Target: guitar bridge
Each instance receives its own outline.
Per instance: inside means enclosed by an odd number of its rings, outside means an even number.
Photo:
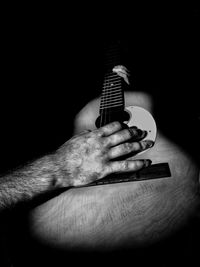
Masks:
[[[138,181],[155,179],[171,177],[171,173],[170,171],[169,164],[167,163],[158,163],[160,164],[155,164],[151,165],[148,167],[140,170],[136,172],[131,173],[113,174],[106,176],[106,177],[91,183],[87,185],[85,185],[82,187],[89,186],[93,186],[111,184],[118,183],[131,182]]]

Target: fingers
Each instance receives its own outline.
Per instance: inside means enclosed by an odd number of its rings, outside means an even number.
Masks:
[[[133,127],[128,128],[128,130],[132,139],[134,139],[136,142],[136,140],[140,140],[146,137],[147,135],[147,131],[141,131],[143,130],[136,128],[138,127],[133,126]]]
[[[107,138],[107,141],[108,145],[112,146],[116,146],[117,145],[125,142],[132,139],[137,140],[143,139],[145,137],[146,133],[146,131],[143,131],[135,127],[131,128],[125,129],[119,132],[115,133]]]
[[[106,125],[102,127],[98,130],[102,136],[108,136],[115,133],[116,132],[122,129],[122,127],[121,123],[116,121],[117,122],[113,122]]]
[[[147,167],[151,165],[151,160],[147,159],[143,160],[133,160],[117,161],[109,163],[108,167],[107,168],[107,175],[113,173],[129,172],[134,171],[134,172],[139,170],[140,169],[144,167]]]
[[[134,153],[138,153],[149,148],[153,146],[154,142],[150,140],[146,140],[144,141],[129,143],[127,143],[121,144],[117,146],[110,148],[108,152],[108,157],[109,159],[113,159],[122,156],[127,155],[134,152]]]
[[[89,129],[85,130],[84,130],[78,134],[76,135],[79,136],[84,135],[93,131]]]

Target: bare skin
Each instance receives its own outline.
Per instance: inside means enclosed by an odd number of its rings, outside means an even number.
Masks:
[[[57,151],[56,155],[59,168],[65,174],[58,177],[58,181],[61,186],[67,186],[70,181],[70,185],[75,186],[84,185],[106,176],[109,174],[114,173],[136,171],[151,164],[150,160],[121,160],[116,161],[116,159],[122,156],[127,155],[132,152],[137,153],[142,151],[154,145],[151,140],[140,141],[145,136],[145,132],[133,127],[132,129],[122,129],[122,125],[118,122],[113,122],[97,130],[91,131],[86,131],[74,137],[67,142]],[[68,177],[68,179],[63,179],[64,177]]]
[[[113,122],[97,130],[91,131],[86,131],[73,137],[65,143],[56,151],[53,154],[45,156],[35,161],[4,176],[0,177],[0,210],[12,207],[16,204],[23,201],[29,201],[36,196],[43,193],[54,190],[58,188],[84,185],[102,178],[111,173],[136,171],[151,164],[151,160],[116,160],[121,156],[134,152],[135,154],[152,146],[153,142],[149,140],[142,141],[146,133],[134,127],[131,129],[123,129],[122,125],[118,122]]]

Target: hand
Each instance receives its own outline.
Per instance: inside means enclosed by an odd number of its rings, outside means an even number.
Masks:
[[[117,160],[117,158],[133,153],[138,153],[152,146],[154,142],[149,140],[141,141],[145,136],[145,132],[136,128],[123,129],[122,125],[118,122],[114,122],[93,131],[85,131],[82,133],[73,137],[57,150],[55,156],[58,168],[61,174],[57,183],[61,186],[78,186],[87,184],[113,173],[136,171],[151,164],[151,160]]]

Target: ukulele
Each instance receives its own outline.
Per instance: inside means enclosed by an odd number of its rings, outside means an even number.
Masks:
[[[165,136],[156,125],[153,116],[154,103],[152,97],[145,92],[129,91],[123,92],[122,83],[126,83],[127,73],[124,64],[113,64],[110,73],[106,74],[103,86],[102,96],[90,101],[76,116],[74,124],[74,135],[88,129],[95,129],[115,119],[121,120],[129,125],[134,125],[142,129],[147,130],[148,134],[146,138],[156,140],[155,145],[143,153],[136,154],[133,159],[144,158],[152,159],[152,164],[168,163],[171,175],[163,178],[117,183],[108,183],[103,185],[82,187],[69,189],[57,196],[34,208],[29,214],[30,232],[35,240],[63,250],[83,251],[88,250],[112,250],[127,246],[132,248],[154,243],[165,239],[183,228],[193,215],[199,203],[198,186],[199,168],[190,155],[181,147]]]

